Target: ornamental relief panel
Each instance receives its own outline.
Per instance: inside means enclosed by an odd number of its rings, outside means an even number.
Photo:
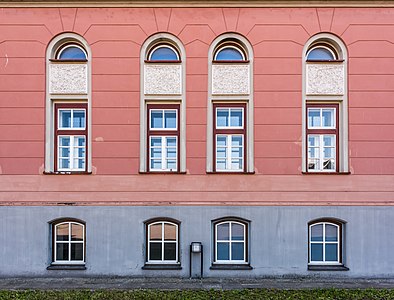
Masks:
[[[249,65],[212,65],[212,95],[246,95],[250,93],[250,69]]]
[[[87,66],[86,64],[49,64],[49,93],[54,94],[88,94]]]
[[[337,65],[333,64],[306,64],[306,95],[344,95],[344,64]]]
[[[144,66],[144,94],[149,95],[178,95],[182,94],[182,76],[181,65],[164,65],[162,64],[158,65],[150,64]]]

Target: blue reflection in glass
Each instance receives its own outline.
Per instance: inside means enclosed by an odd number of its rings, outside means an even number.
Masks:
[[[316,244],[312,244],[311,247],[311,261],[323,261],[323,244],[318,243]]]
[[[232,260],[244,260],[244,243],[242,242],[236,242],[238,243],[233,242],[232,245]]]
[[[150,57],[150,60],[153,61],[175,61],[179,60],[179,59],[176,53],[172,48],[166,47],[160,46],[162,47],[159,47],[154,50],[153,51]]]
[[[335,60],[335,58],[332,53],[332,52],[327,49],[322,47],[312,49],[308,54],[307,59],[309,61],[318,61],[322,60],[324,61]]]
[[[325,260],[328,261],[334,261],[334,262],[338,261],[337,252],[337,244],[326,244],[325,247]]]
[[[87,60],[85,52],[80,48],[76,46],[68,46],[61,51],[59,56],[58,59],[61,60]]]
[[[170,129],[175,129],[177,127],[176,124],[176,111],[174,110],[170,110],[172,111],[165,111],[165,117],[164,115],[165,121],[165,128]]]
[[[223,242],[218,242],[217,245],[217,260],[229,260],[229,243]]]
[[[231,47],[227,47],[218,51],[217,55],[215,60],[220,61],[242,61],[244,60],[243,56],[239,50],[235,48]]]
[[[243,113],[242,109],[232,109],[231,112],[230,126],[235,127],[242,127],[243,123],[242,118],[243,120]]]
[[[151,113],[151,128],[163,128],[163,111],[158,111],[152,110]]]
[[[217,127],[228,127],[229,125],[229,109],[217,109],[217,119],[216,124],[217,122]]]

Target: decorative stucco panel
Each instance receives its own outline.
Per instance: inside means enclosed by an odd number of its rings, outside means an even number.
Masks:
[[[144,66],[144,93],[148,95],[180,95],[182,92],[182,76],[181,65],[153,65],[149,64]]]
[[[250,70],[249,65],[212,65],[212,94],[216,95],[241,94],[250,94]]]
[[[306,93],[309,95],[344,95],[344,68],[343,64],[338,65],[330,64],[307,64],[306,69]]]
[[[87,64],[50,64],[49,69],[49,92],[52,94],[88,94]]]

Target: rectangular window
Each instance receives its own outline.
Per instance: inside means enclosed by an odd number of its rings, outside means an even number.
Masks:
[[[338,172],[338,104],[334,105],[326,105],[322,104],[318,105],[310,104],[307,107],[307,168],[308,172]]]
[[[149,126],[148,133],[148,161],[149,171],[154,172],[179,172],[179,105],[152,105],[148,105],[148,122]]]
[[[55,104],[55,122],[56,126],[55,135],[55,170],[62,172],[87,172],[87,165],[86,161],[87,153],[87,104],[77,104]]]
[[[219,172],[244,172],[246,169],[245,153],[246,125],[245,115],[246,105],[244,104],[214,104],[214,152],[214,171]]]

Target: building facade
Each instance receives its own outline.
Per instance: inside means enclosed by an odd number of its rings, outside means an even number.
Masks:
[[[394,277],[394,263],[392,231],[394,224],[394,3],[389,1],[299,1],[173,1],[150,1],[2,1],[0,14],[0,276],[109,276],[238,277],[293,276]],[[193,241],[203,248],[191,250]]]

